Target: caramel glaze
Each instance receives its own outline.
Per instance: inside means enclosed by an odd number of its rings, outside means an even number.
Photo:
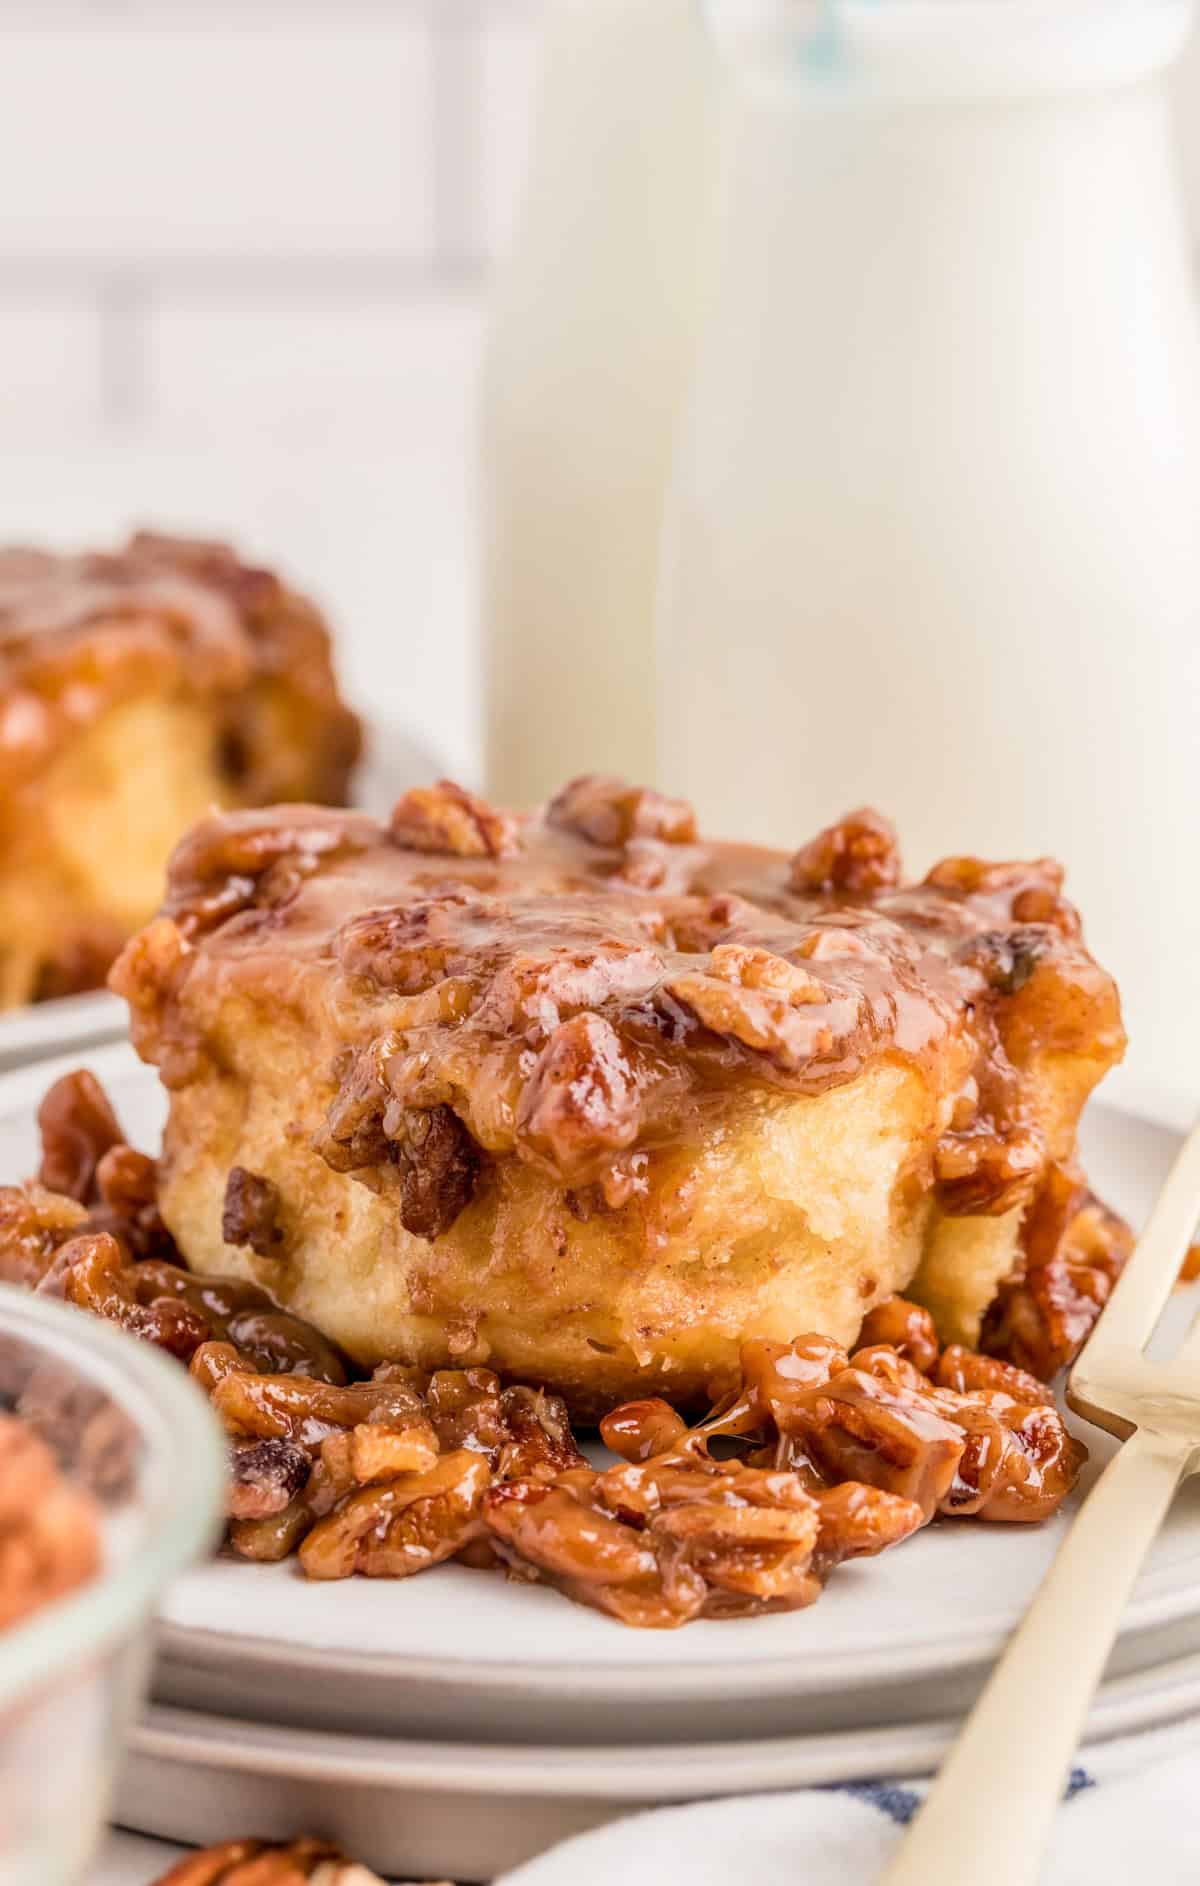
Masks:
[[[257,683],[282,683],[310,724],[305,770],[309,793],[340,803],[361,742],[358,723],[338,698],[329,662],[328,631],[318,611],[265,570],[245,565],[224,545],[138,533],[120,551],[66,556],[19,548],[0,552],[0,813],[20,787],[42,772],[71,733],[135,693],[181,689],[231,703],[227,737],[233,797],[251,803],[286,794],[287,784],[269,754],[248,751],[236,708]]]
[[[225,995],[325,1014],[344,1046],[318,1148],[331,1165],[383,1190],[400,1174],[400,1213],[408,1228],[432,1238],[455,1220],[486,1161],[515,1155],[556,1179],[579,1215],[617,1206],[639,1190],[648,1152],[718,1123],[721,1107],[845,1084],[882,1056],[920,1064],[943,1098],[946,1126],[928,1176],[949,1213],[1000,1213],[1031,1197],[1053,1156],[1039,1099],[1038,1068],[1072,1056],[1088,1068],[1085,1090],[1123,1053],[1124,1037],[1115,985],[1086,952],[1056,864],[945,860],[922,883],[902,886],[894,832],[876,813],[854,813],[795,854],[699,839],[688,806],[608,779],[575,780],[541,813],[516,819],[445,783],[405,795],[388,823],[304,806],[208,818],[176,848],[163,916],[128,947],[111,981],[131,1002],[135,1043],[172,1087],[189,1082]]]

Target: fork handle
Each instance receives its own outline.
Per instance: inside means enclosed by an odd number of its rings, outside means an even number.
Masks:
[[[1102,1673],[1129,1594],[1191,1459],[1188,1443],[1138,1430],[1119,1450],[1091,1492],[953,1748],[881,1886],[962,1886],[1037,1886],[1049,1834],[1092,1695]]]

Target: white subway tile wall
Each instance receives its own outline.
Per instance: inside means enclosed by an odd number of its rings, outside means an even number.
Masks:
[[[0,534],[66,542],[107,536],[139,520],[228,532],[318,590],[341,625],[346,683],[376,717],[414,729],[439,761],[468,776],[476,770],[476,589],[471,440],[488,270],[508,237],[527,151],[541,13],[554,0],[0,0]],[[1186,57],[1177,86],[1179,132],[1194,229],[1200,243],[1200,40]]]

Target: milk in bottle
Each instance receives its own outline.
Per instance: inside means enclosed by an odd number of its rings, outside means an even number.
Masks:
[[[485,373],[483,471],[487,785],[505,803],[529,804],[580,770],[613,770],[643,781],[655,777],[653,617],[662,506],[679,403],[689,375],[714,168],[714,61],[692,0],[559,0],[552,6],[528,187],[511,255],[499,281]]]
[[[694,797],[707,828],[793,844],[864,800],[891,812],[917,872],[945,853],[1061,857],[1095,951],[1123,985],[1134,1068],[1193,1091],[1200,1040],[1200,816],[1200,352],[1188,245],[1174,178],[1162,74],[1190,24],[1184,0],[1003,1],[846,0],[822,9],[769,0],[707,0],[713,26],[732,32],[731,174],[714,267],[714,293],[668,517],[660,623],[658,771],[665,788]]]

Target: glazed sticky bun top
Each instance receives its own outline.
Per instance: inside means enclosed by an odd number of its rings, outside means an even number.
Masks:
[[[318,776],[313,790],[334,803],[341,800],[361,743],[359,723],[338,697],[330,666],[328,629],[318,610],[267,570],[246,564],[226,545],[141,532],[117,551],[59,555],[31,547],[0,550],[0,790],[14,789],[45,766],[69,734],[123,700],[152,687],[183,687],[200,695],[233,696],[284,676],[290,692],[309,707],[319,728]],[[263,799],[253,780],[238,780],[246,800]]]
[[[400,1167],[403,1223],[421,1236],[436,1237],[469,1201],[482,1160],[514,1156],[546,1172],[586,1206],[590,1190],[610,1206],[636,1190],[645,1154],[719,1118],[720,1109],[845,1084],[881,1056],[921,1063],[940,1097],[944,1125],[930,1178],[949,1213],[1001,1213],[1031,1197],[1048,1165],[1047,1070],[1073,1056],[1088,1087],[1121,1055],[1124,1042],[1116,986],[1087,952],[1057,864],[945,859],[919,883],[903,883],[895,832],[876,812],[857,811],[793,853],[701,839],[687,804],[610,779],[578,778],[535,816],[499,812],[450,782],[406,793],[386,821],[303,806],[209,817],[175,850],[163,915],[127,947],[112,982],[131,1002],[135,1042],[171,1086],[187,1082],[219,1005],[232,990],[264,1005],[320,1000],[345,1045],[319,1151],[340,1172]]]

